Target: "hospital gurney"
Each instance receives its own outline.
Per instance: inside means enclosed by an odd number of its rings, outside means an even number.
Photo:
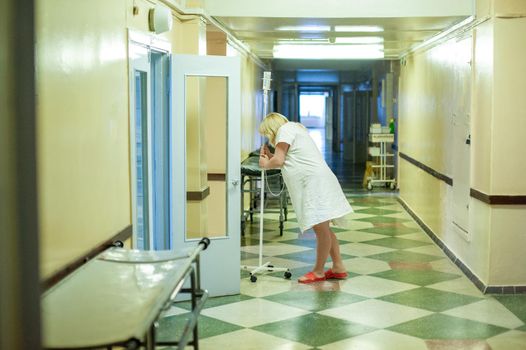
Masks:
[[[186,345],[192,345],[198,350],[197,318],[208,296],[208,291],[200,289],[199,276],[199,253],[208,247],[210,240],[204,237],[193,251],[184,253],[176,253],[172,251],[139,251],[113,247],[99,254],[42,295],[43,348],[48,349],[112,349],[113,345],[130,349],[155,349],[155,345],[177,345],[177,349],[184,349]],[[156,324],[164,310],[169,309],[178,293],[191,293],[192,313],[179,341],[161,342],[156,341]],[[190,288],[183,288],[183,283],[190,276]],[[193,333],[193,341],[189,340]]]
[[[254,214],[258,205],[261,201],[258,195],[261,192],[257,185],[261,186],[261,169],[259,166],[259,151],[252,152],[250,156],[241,163],[241,231],[244,236],[246,221],[248,218],[252,223]],[[287,193],[280,169],[267,169],[266,174],[267,178],[266,187],[264,191],[266,197],[267,193],[271,196],[278,197],[279,201],[279,208],[274,210],[266,208],[265,212],[270,213],[275,213],[279,212],[279,223],[280,235],[283,235],[284,221],[286,221],[288,212],[287,207]],[[245,210],[245,193],[249,193],[249,207]]]

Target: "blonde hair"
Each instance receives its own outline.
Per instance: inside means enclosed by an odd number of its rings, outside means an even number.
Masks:
[[[271,145],[275,145],[275,139],[279,128],[283,125],[289,122],[287,118],[283,115],[279,113],[272,112],[267,115],[260,124],[259,129],[260,134],[268,138],[271,144]]]

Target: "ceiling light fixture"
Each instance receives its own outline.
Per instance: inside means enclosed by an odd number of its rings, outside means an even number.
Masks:
[[[380,44],[384,42],[384,41],[383,37],[336,37],[335,39],[335,43],[340,44]]]
[[[346,45],[315,44],[311,45],[275,45],[273,49],[273,58],[299,59],[377,59],[384,58],[383,45],[373,44],[375,45]]]
[[[377,26],[356,25],[355,25],[340,25],[334,27],[334,31],[339,32],[382,32],[385,30],[381,27]]]
[[[276,28],[276,30],[281,31],[290,31],[309,32],[327,32],[331,30],[331,26],[321,25],[305,25],[303,26],[284,26]]]

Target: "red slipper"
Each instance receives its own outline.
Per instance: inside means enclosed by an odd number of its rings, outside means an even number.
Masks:
[[[325,271],[325,278],[328,279],[345,279],[348,277],[348,273],[346,272],[336,273],[331,270],[333,269],[328,269],[330,270]]]
[[[318,277],[311,271],[302,276],[303,277],[306,279],[300,280],[298,278],[298,282],[301,283],[307,284],[320,281],[324,281],[326,278],[325,276],[321,277]]]

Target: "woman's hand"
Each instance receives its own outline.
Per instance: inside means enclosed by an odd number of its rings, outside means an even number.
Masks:
[[[266,169],[281,168],[284,164],[287,152],[288,152],[289,146],[288,144],[281,142],[276,145],[276,152],[268,156],[265,152],[264,146],[262,146],[260,150],[259,163],[259,167]]]
[[[260,148],[259,165],[262,168],[266,168],[268,165],[269,159],[270,161],[268,154],[267,156],[268,148],[266,145],[264,145]]]
[[[271,153],[267,145],[268,144],[263,144],[262,148],[261,146],[261,150],[262,150],[264,155],[267,155],[270,159],[271,157]]]

